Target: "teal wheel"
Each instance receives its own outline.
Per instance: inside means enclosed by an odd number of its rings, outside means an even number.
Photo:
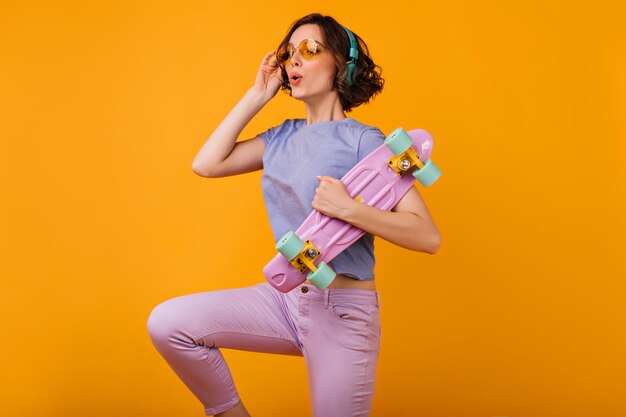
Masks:
[[[324,290],[334,279],[336,277],[336,273],[324,262],[320,262],[317,266],[318,269],[314,272],[310,272],[307,274],[307,278],[316,288],[320,290]]]
[[[412,174],[423,186],[427,187],[433,183],[441,176],[441,172],[439,168],[430,160],[428,160],[421,169],[415,169]]]
[[[290,231],[281,238],[276,245],[276,249],[284,256],[289,260],[294,259],[300,252],[305,245],[303,241],[292,231]]]
[[[412,139],[402,127],[396,129],[386,138],[384,142],[394,155],[399,155],[406,151],[413,143]]]

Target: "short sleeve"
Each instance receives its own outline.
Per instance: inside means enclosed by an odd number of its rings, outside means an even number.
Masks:
[[[272,127],[261,133],[257,134],[258,137],[261,137],[266,147],[270,142],[274,136],[275,135],[275,131],[277,127]]]
[[[284,122],[279,125],[270,128],[263,132],[258,134],[257,136],[262,138],[263,141],[265,146],[267,147],[270,143],[276,136],[283,126],[284,126],[285,122]]]
[[[360,138],[357,153],[357,163],[359,162],[373,151],[383,144],[386,137],[377,127],[371,127],[364,131]]]

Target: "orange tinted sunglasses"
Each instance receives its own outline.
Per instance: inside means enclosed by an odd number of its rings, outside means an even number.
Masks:
[[[297,49],[304,58],[308,60],[313,59],[320,54],[319,46],[325,47],[324,45],[317,41],[313,39],[303,39],[300,43]],[[290,61],[294,54],[297,48],[288,43],[288,45],[281,47],[276,54],[276,58],[279,63],[286,64]]]

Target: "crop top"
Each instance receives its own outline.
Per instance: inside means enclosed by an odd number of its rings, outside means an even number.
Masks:
[[[263,157],[262,191],[275,243],[287,232],[296,231],[313,210],[312,203],[319,181],[316,176],[328,176],[340,179],[358,162],[383,143],[385,136],[378,128],[366,125],[351,118],[346,118],[342,120],[318,122],[307,126],[305,119],[287,119],[282,123],[257,135],[263,139],[265,146]],[[363,280],[374,280],[374,235],[366,233],[328,263],[337,274],[344,274],[352,278]]]

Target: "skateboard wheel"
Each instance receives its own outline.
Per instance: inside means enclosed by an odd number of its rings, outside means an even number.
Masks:
[[[320,290],[324,290],[334,279],[336,277],[336,273],[324,262],[320,262],[315,272],[310,272],[307,274],[307,278],[316,288]]]
[[[421,169],[415,169],[412,174],[424,187],[427,187],[433,183],[441,176],[441,172],[439,168],[430,160],[428,160]]]
[[[404,129],[400,127],[396,129],[388,135],[384,142],[394,155],[399,155],[406,151],[413,143],[412,138],[408,135]]]
[[[276,249],[284,256],[289,260],[294,259],[300,252],[305,245],[303,241],[292,231],[290,231],[281,238],[276,245]]]

